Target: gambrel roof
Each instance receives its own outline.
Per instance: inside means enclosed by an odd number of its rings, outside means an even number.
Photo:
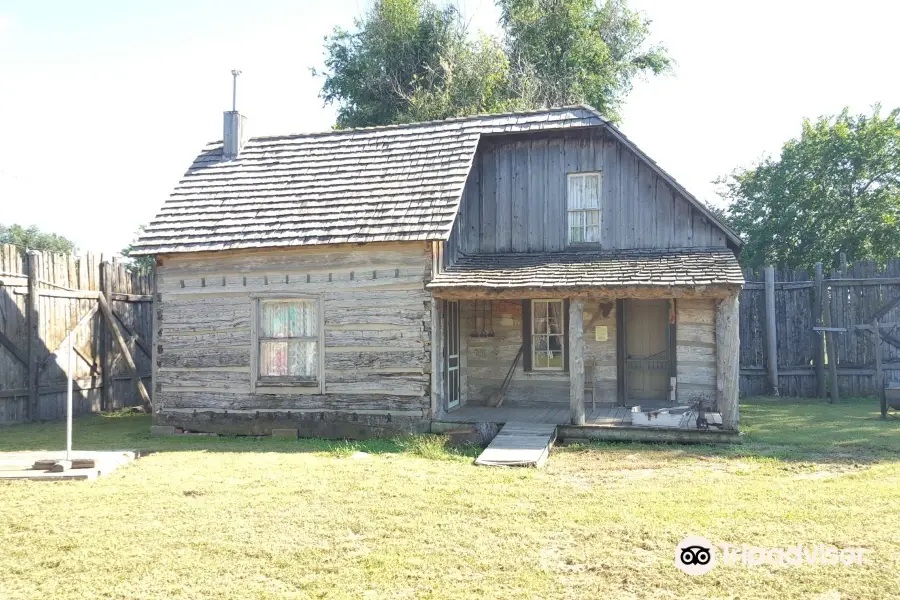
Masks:
[[[733,251],[727,248],[711,248],[657,249],[640,249],[587,252],[557,252],[502,254],[483,254],[459,257],[455,263],[436,275],[426,287],[431,290],[504,289],[539,289],[547,291],[562,291],[584,288],[603,288],[608,289],[642,287],[661,288],[683,286],[743,285],[744,278]]]
[[[704,214],[723,229],[735,245],[740,245],[739,238],[591,107],[577,106],[497,115],[486,115],[412,124],[249,139],[234,160],[224,160],[221,141],[209,144],[192,164],[156,217],[136,241],[134,254],[159,254],[217,250],[344,243],[447,240],[458,210],[460,199],[481,135],[604,126],[648,163]]]

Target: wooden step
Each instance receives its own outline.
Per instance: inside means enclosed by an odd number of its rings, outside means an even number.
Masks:
[[[495,466],[526,466],[541,467],[546,461],[556,437],[556,424],[518,422],[512,421],[505,423],[494,439],[475,461],[476,465]]]

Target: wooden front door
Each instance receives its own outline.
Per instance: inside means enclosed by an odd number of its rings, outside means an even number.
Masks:
[[[668,300],[626,300],[625,305],[625,314],[626,404],[650,403],[654,405],[669,404],[668,398],[670,370],[669,317],[670,304]]]

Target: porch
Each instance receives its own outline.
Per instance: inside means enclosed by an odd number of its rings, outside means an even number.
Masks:
[[[478,423],[487,422],[499,424],[509,422],[537,423],[563,425],[571,423],[571,414],[568,406],[563,407],[549,404],[543,406],[530,408],[510,407],[502,407],[496,408],[480,406],[463,406],[455,410],[448,412],[441,417],[440,421],[448,423]],[[625,407],[606,407],[592,410],[588,408],[585,414],[585,426],[631,426],[631,410]]]
[[[633,426],[631,419],[631,409],[624,407],[606,407],[586,411],[584,425],[571,424],[571,413],[569,409],[551,406],[533,408],[465,406],[446,413],[432,421],[431,433],[440,433],[479,423],[493,423],[501,426],[507,423],[526,424],[546,424],[557,425],[553,438],[567,441],[580,440],[607,441],[699,443],[703,444],[716,443],[741,444],[741,433],[736,430]]]
[[[704,284],[689,283],[701,279],[695,271],[730,271],[730,264],[694,268],[699,251],[673,257],[673,253],[642,253],[629,262],[622,255],[540,255],[491,256],[489,260],[462,259],[437,275],[428,287],[433,292],[432,419],[437,428],[463,423],[538,423],[559,425],[570,437],[613,437],[612,430],[641,431],[626,439],[672,439],[671,429],[690,430],[690,437],[707,436],[716,432],[697,428],[696,421],[668,423],[669,427],[648,427],[648,415],[632,424],[632,406],[654,410],[676,406],[690,406],[721,415],[721,429],[734,435],[712,436],[735,439],[737,427],[737,294],[740,288],[728,275],[705,276]],[[684,270],[684,282],[672,282],[672,271]],[[624,271],[627,267],[642,281],[632,281]],[[517,281],[514,276],[527,276],[528,281]]]

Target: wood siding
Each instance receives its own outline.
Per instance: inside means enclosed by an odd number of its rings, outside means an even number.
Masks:
[[[598,406],[612,406],[617,404],[617,335],[615,301],[611,300],[604,301],[587,299],[585,303],[584,313],[585,377],[588,386],[593,386],[593,402]],[[596,330],[597,326],[606,327],[607,341],[597,341]],[[591,408],[592,397],[586,393],[585,402],[587,408]]]
[[[676,393],[678,404],[686,404],[702,400],[707,405],[716,399],[717,391],[716,320],[716,301],[712,299],[676,299],[676,366],[677,372]],[[739,350],[734,348],[735,354]]]
[[[430,400],[431,300],[423,284],[430,275],[431,255],[425,243],[395,243],[272,250],[222,252],[162,257],[157,280],[157,338],[156,347],[158,408],[171,409],[338,411],[372,414],[393,413],[407,417],[428,417]],[[280,294],[311,294],[321,299],[324,327],[324,391],[252,394],[251,365],[256,355],[251,342],[251,305],[259,296],[276,297]]]
[[[598,128],[532,136],[482,138],[462,196],[459,213],[447,245],[447,261],[452,262],[456,254],[556,251],[567,249],[566,174],[575,172],[598,171],[602,173],[601,247],[607,249],[704,247],[726,247],[726,234],[680,195],[633,152]]]
[[[460,301],[460,332],[464,383],[462,403],[483,406],[493,391],[499,389],[522,343],[522,300],[503,300],[491,302],[491,318],[494,335],[490,337],[474,337],[470,335],[475,328],[475,303],[471,301]],[[616,330],[614,301],[586,300],[584,311],[584,355],[586,388],[593,388],[597,405],[613,405],[616,401]],[[549,404],[557,404],[561,407],[568,407],[570,384],[568,373],[547,371],[525,372],[523,359],[517,366],[504,399],[504,406],[517,407],[543,406]],[[596,341],[596,326],[607,326],[607,341]],[[585,404],[591,406],[591,395],[585,393]]]
[[[493,391],[499,389],[522,343],[522,300],[491,301],[491,316],[494,335],[490,337],[468,337],[474,327],[474,301],[460,301],[460,336],[467,336],[466,345],[467,385],[465,401],[472,405],[484,405]],[[540,406],[557,403],[562,407],[569,404],[569,378],[566,372],[525,372],[524,362],[520,360],[505,395],[504,406],[519,407]]]

